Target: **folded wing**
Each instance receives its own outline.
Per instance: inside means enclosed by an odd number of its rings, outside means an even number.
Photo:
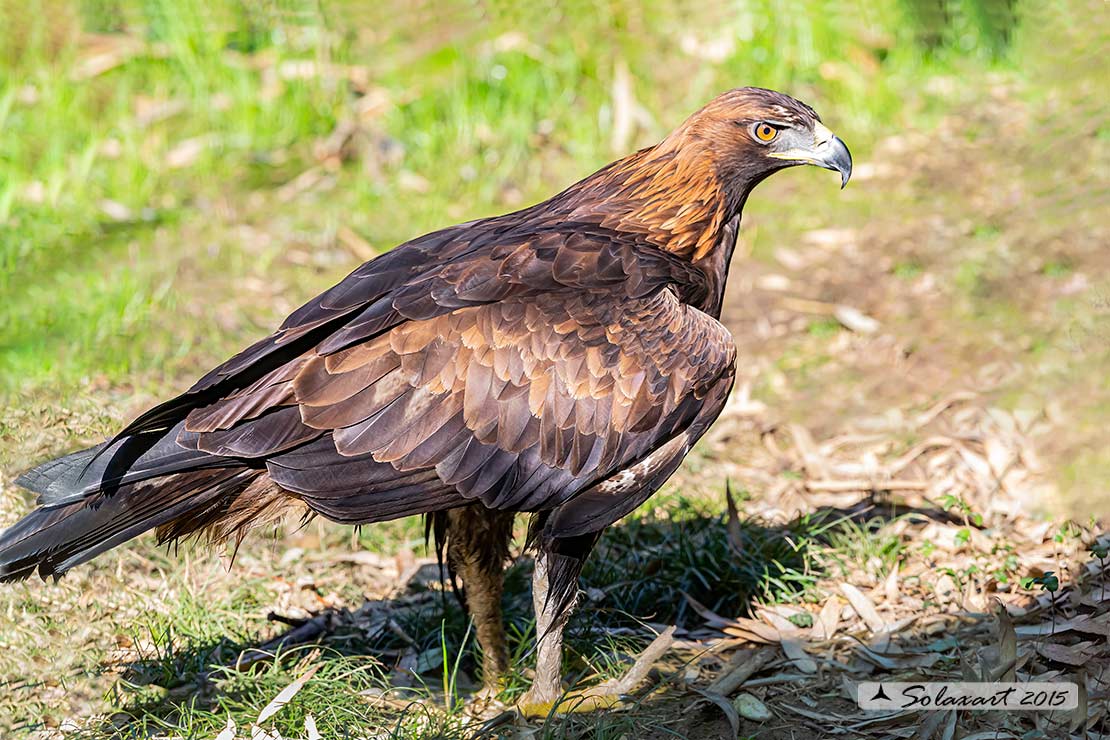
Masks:
[[[316,511],[339,521],[367,521],[444,508],[477,499],[492,508],[520,511],[552,510],[647,458],[666,442],[687,433],[696,419],[705,418],[707,400],[715,417],[732,378],[733,348],[726,331],[715,320],[679,302],[669,289],[635,300],[609,289],[512,297],[419,320],[409,320],[371,338],[328,352],[326,342],[262,377],[248,389],[190,412],[178,440],[182,445],[220,455],[264,459],[272,480],[298,494]],[[610,486],[607,496],[635,496],[640,486]],[[658,455],[643,466],[643,482],[658,473]],[[690,445],[684,444],[671,455],[677,461]]]

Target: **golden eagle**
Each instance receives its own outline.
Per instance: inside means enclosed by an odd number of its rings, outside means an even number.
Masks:
[[[628,155],[539,204],[505,215],[472,221],[420,236],[365,264],[290,315],[278,330],[212,370],[182,395],[149,409],[104,444],[39,465],[16,482],[38,494],[38,508],[0,535],[0,579],[56,575],[152,528],[163,542],[200,533],[217,540],[242,537],[246,529],[297,505],[338,523],[361,524],[423,514],[452,575],[461,580],[483,653],[484,682],[493,687],[509,663],[499,602],[514,516],[528,514],[536,562],[533,590],[539,640],[535,680],[525,702],[547,705],[559,698],[562,628],[575,600],[580,569],[604,529],[639,506],[662,485],[722,410],[733,382],[736,353],[730,334],[718,320],[742,208],[753,186],[780,169],[809,163],[840,172],[843,186],[851,174],[850,152],[807,105],[775,91],[741,87],[718,96],[656,145]]]

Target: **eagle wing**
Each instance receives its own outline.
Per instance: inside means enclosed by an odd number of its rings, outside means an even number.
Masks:
[[[299,495],[317,512],[337,521],[368,522],[448,508],[476,500],[492,508],[519,511],[559,510],[567,531],[606,526],[661,484],[720,410],[732,380],[734,348],[728,333],[716,320],[681,301],[669,284],[667,257],[640,254],[634,244],[580,229],[456,252],[429,269],[409,267],[418,260],[385,254],[291,316],[277,334],[207,375],[184,398],[192,398],[176,441],[183,447],[218,456],[252,459],[264,464],[275,483]],[[294,353],[273,350],[296,345],[306,335],[312,345]],[[242,386],[224,393],[230,378]]]

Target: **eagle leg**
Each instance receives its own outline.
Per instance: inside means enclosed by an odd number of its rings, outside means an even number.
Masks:
[[[478,504],[450,510],[447,515],[446,550],[448,566],[453,577],[457,576],[462,582],[463,592],[456,591],[473,620],[478,642],[482,651],[482,679],[485,689],[496,693],[501,687],[501,680],[508,670],[509,658],[502,612],[503,574],[505,564],[508,559],[512,533],[513,513],[490,510]]]
[[[536,620],[536,668],[532,687],[518,702],[519,711],[528,716],[545,716],[556,706],[563,693],[562,670],[563,631],[578,598],[578,578],[582,568],[600,533],[592,533],[584,536],[562,539],[554,539],[542,545],[536,555],[532,583],[532,594]]]
[[[533,684],[520,703],[523,708],[551,708],[562,694],[561,676],[563,631],[567,615],[559,615],[554,601],[548,598],[550,592],[548,573],[550,559],[541,553],[536,557],[532,583],[533,604],[536,618],[536,665]]]

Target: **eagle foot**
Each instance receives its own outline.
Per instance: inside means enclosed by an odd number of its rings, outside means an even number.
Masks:
[[[620,703],[622,695],[617,687],[609,687],[601,686],[567,692],[555,700],[534,699],[527,694],[515,705],[522,716],[529,718],[538,718],[556,714],[584,713],[613,707]]]

